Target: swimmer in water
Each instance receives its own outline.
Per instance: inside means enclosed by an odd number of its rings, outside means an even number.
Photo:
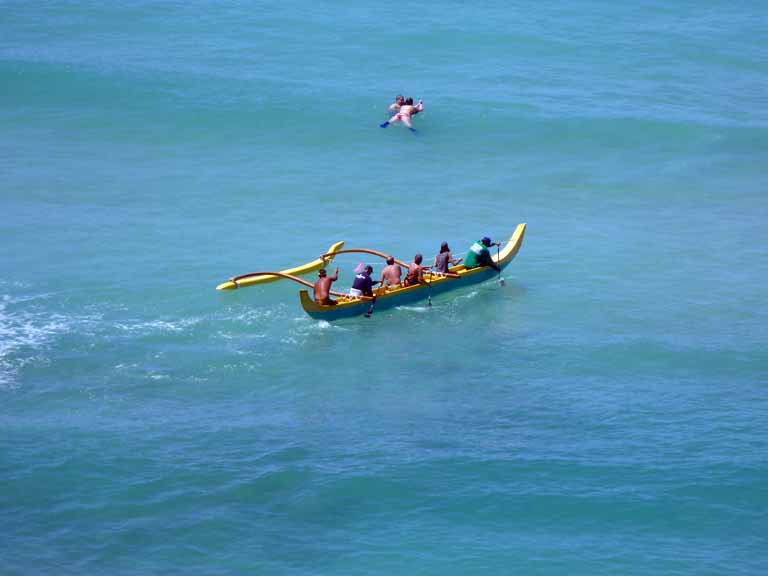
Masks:
[[[389,110],[393,111],[399,111],[405,102],[405,98],[401,95],[397,95],[395,99],[394,103],[389,106]]]
[[[412,98],[408,98],[399,109],[399,111],[387,121],[380,125],[381,128],[385,128],[394,123],[401,122],[407,126],[411,131],[416,132],[412,125],[411,120],[412,116],[422,111],[423,111],[423,102],[421,98],[415,106]]]

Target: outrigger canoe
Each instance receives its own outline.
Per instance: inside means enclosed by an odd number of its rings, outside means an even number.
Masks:
[[[292,268],[284,270],[278,273],[271,273],[257,272],[234,277],[227,281],[220,284],[215,288],[218,290],[232,290],[243,287],[272,282],[285,278],[300,276],[316,271],[326,266],[332,261],[334,256],[344,247],[344,241],[340,241],[333,244],[324,256],[302,265]]]
[[[300,290],[299,295],[301,305],[305,312],[313,318],[331,321],[370,313],[375,305],[376,311],[426,299],[440,293],[460,287],[476,284],[491,279],[499,277],[499,272],[488,266],[484,266],[468,269],[463,264],[450,268],[447,274],[425,272],[425,283],[402,287],[380,287],[374,291],[374,299],[369,298],[361,299],[344,295],[336,300],[336,305],[320,305],[310,297],[308,290]],[[493,255],[493,259],[502,270],[514,259],[522,244],[527,224],[521,223],[517,227],[505,246]]]

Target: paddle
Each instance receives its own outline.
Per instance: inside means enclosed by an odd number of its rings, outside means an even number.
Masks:
[[[497,259],[496,263],[498,268],[498,281],[500,286],[505,286],[505,281],[502,277],[501,275],[500,258],[500,243],[497,243]]]
[[[428,293],[428,307],[432,307],[431,290],[433,274],[431,270],[429,274]]]
[[[374,281],[373,284],[379,283],[380,286],[373,295],[372,298],[371,303],[368,310],[365,314],[365,318],[370,318],[374,312],[375,306],[377,299],[377,295],[384,290],[384,284],[382,280],[378,281]]]
[[[371,304],[368,310],[365,314],[365,318],[370,318],[373,314],[376,302],[376,296],[374,296],[372,300]]]

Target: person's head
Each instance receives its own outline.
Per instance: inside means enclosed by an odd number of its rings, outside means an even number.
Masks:
[[[418,253],[417,253],[414,258],[414,262],[417,264],[421,264],[421,263],[423,259],[422,254]]]
[[[325,278],[327,275],[327,271],[323,268],[321,268],[318,272],[318,276],[321,278]]]
[[[401,105],[403,104],[405,99],[403,95],[397,95],[395,101],[396,103]]]
[[[371,265],[366,265],[364,269],[364,273],[368,275],[370,275],[373,271],[373,269]]]
[[[441,243],[440,252],[441,253],[448,252],[450,251],[447,241],[446,243],[445,241]]]
[[[488,247],[491,245],[491,238],[490,238],[486,236],[481,240],[482,244]]]
[[[389,256],[386,260],[387,265],[394,265],[395,261],[395,260],[393,256]]]
[[[413,105],[413,98],[410,97],[406,99],[404,103],[406,105]]]

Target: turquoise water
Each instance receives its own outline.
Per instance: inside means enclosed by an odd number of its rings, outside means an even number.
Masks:
[[[405,8],[389,4],[200,2],[0,2],[0,557],[2,574],[764,574],[768,569],[768,308],[768,227],[768,8],[759,2],[711,2],[421,3]],[[302,313],[294,284],[280,283],[222,294],[213,287],[234,274],[303,264],[338,240],[411,258],[417,250],[431,256],[445,239],[459,253],[480,236],[506,239],[518,222],[528,222],[527,239],[504,279],[439,296],[431,309],[420,303],[338,323],[316,322]],[[395,93],[424,99],[426,111],[414,119],[417,136],[398,126],[378,129]],[[339,258],[341,288],[349,287],[357,257]]]

